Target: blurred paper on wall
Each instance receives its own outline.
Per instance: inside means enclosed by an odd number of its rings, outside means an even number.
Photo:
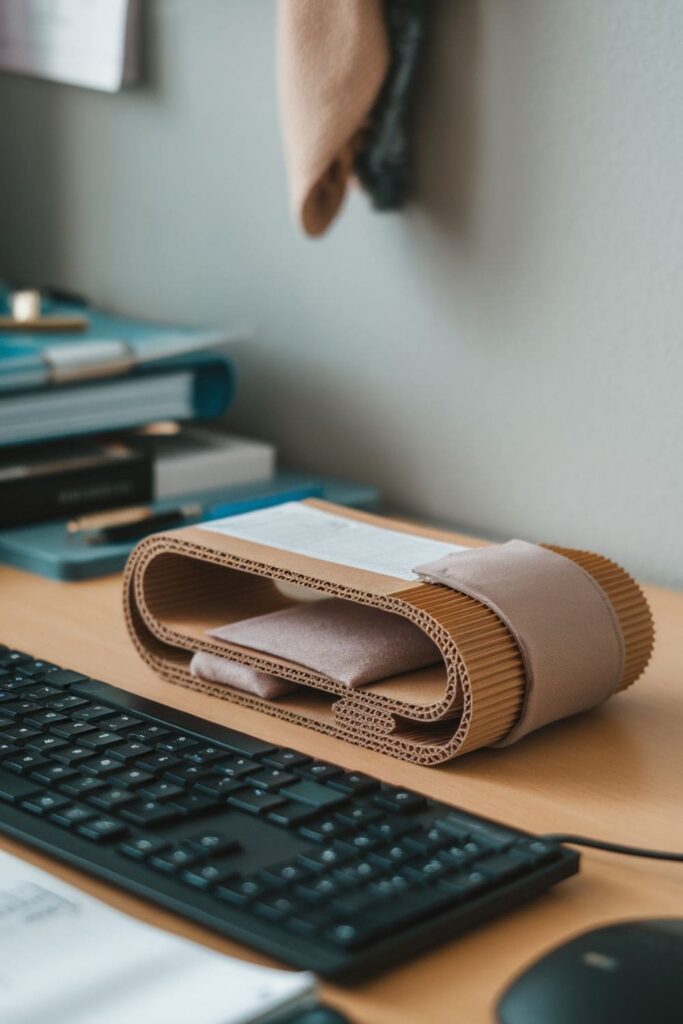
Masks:
[[[135,81],[138,75],[139,27],[139,0],[0,0],[0,70],[30,75],[113,93]]]

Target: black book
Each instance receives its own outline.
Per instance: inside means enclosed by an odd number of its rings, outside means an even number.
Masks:
[[[150,455],[122,440],[99,440],[53,442],[0,450],[0,528],[15,526],[149,501],[153,496],[152,464]]]

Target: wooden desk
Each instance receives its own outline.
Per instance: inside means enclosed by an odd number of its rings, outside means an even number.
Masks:
[[[396,783],[530,830],[581,833],[614,840],[674,849],[683,847],[681,792],[683,777],[683,596],[648,586],[657,628],[655,655],[645,677],[598,711],[549,728],[508,750],[476,752],[439,769],[419,768],[333,740],[246,709],[161,682],[137,658],[124,630],[118,576],[81,584],[59,584],[0,567],[0,641],[167,704]],[[327,1000],[345,1010],[352,1021],[370,1024],[482,1024],[492,1021],[496,995],[519,970],[555,944],[588,927],[629,917],[683,914],[683,866],[586,851],[581,874],[532,903],[357,989],[326,988]],[[0,841],[0,845],[138,917],[228,953],[259,959],[247,950],[10,841]]]

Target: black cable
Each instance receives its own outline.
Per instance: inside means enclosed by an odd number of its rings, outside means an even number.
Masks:
[[[679,862],[683,862],[683,852],[674,852],[664,851],[619,844],[571,834],[543,834],[539,838],[546,841],[589,847],[623,855]]]

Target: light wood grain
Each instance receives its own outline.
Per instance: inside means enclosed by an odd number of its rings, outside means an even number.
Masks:
[[[245,708],[159,681],[138,659],[124,630],[119,576],[78,584],[61,584],[0,567],[0,640],[183,710],[413,788],[446,801],[534,831],[572,831],[619,841],[671,848],[683,848],[681,785],[683,778],[683,595],[647,586],[657,631],[654,658],[642,679],[599,710],[549,728],[506,750],[475,752],[445,767],[421,768],[372,753]],[[595,851],[584,853],[582,873],[533,903],[353,990],[325,987],[327,999],[345,1010],[352,1020],[369,1024],[455,1024],[491,1024],[496,996],[519,970],[553,945],[592,925],[638,916],[683,914],[683,866],[629,859]],[[5,840],[1,845],[136,916],[216,948],[254,960],[262,958],[207,931]]]

